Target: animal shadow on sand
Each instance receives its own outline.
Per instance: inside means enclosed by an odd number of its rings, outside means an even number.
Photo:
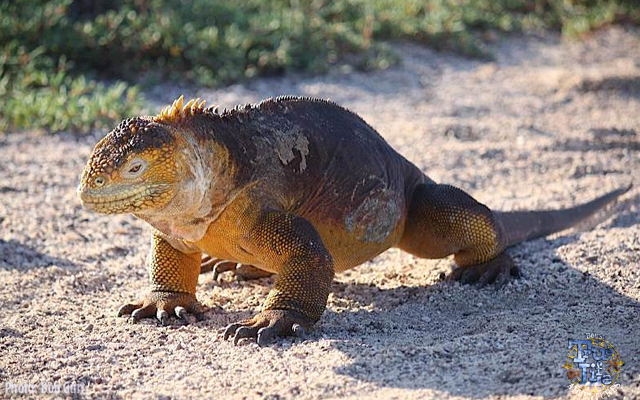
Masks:
[[[632,75],[630,76],[613,76],[591,79],[584,79],[578,84],[576,88],[579,92],[586,93],[591,92],[596,93],[613,94],[631,98],[640,98],[640,76],[636,75]]]
[[[525,243],[507,250],[524,274],[522,279],[503,288],[462,286],[457,283],[440,282],[427,287],[401,287],[385,290],[372,285],[335,283],[333,296],[336,301],[355,301],[374,310],[368,311],[326,313],[319,328],[323,335],[331,337],[333,346],[351,358],[352,363],[335,369],[337,373],[382,387],[436,390],[450,395],[477,398],[500,395],[532,395],[548,397],[567,394],[569,382],[566,370],[562,368],[567,359],[569,339],[585,339],[588,332],[602,335],[614,345],[626,363],[618,380],[622,384],[632,384],[632,379],[640,373],[640,356],[636,354],[640,343],[636,333],[640,330],[640,302],[626,296],[587,273],[575,269],[556,254],[556,249],[580,239],[577,233],[552,239],[541,239]],[[639,203],[640,195],[616,206],[612,211],[622,213],[607,223],[607,227],[624,227],[640,222],[640,216],[630,211],[630,203]],[[587,254],[584,261],[598,265],[598,256]],[[617,273],[611,272],[611,280],[625,279]]]
[[[553,145],[547,146],[542,150],[552,152],[589,152],[596,151],[600,152],[605,151],[623,151],[634,152],[640,150],[640,142],[638,139],[638,132],[632,129],[610,128],[596,128],[589,131],[591,137],[585,138],[573,138],[556,141]],[[606,171],[592,171],[592,174],[597,174],[606,175]],[[610,171],[620,173],[623,171]]]
[[[61,266],[70,266],[74,264],[68,260],[51,256],[41,252],[32,247],[13,240],[5,241],[0,238],[0,269],[9,270],[20,270],[24,271],[29,270],[48,267],[54,265]]]

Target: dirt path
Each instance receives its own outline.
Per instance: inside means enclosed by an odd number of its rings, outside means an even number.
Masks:
[[[616,205],[580,229],[520,245],[510,251],[525,277],[498,291],[441,283],[437,278],[451,269],[451,260],[423,261],[394,250],[337,277],[325,316],[307,339],[288,339],[263,350],[248,341],[237,347],[222,340],[221,329],[228,323],[252,314],[265,298],[272,280],[238,283],[227,277],[216,283],[209,274],[200,277],[199,298],[210,308],[205,321],[187,326],[162,328],[149,321],[133,326],[113,316],[120,303],[136,298],[146,287],[143,259],[149,246],[146,227],[134,218],[97,216],[82,209],[73,191],[95,138],[14,134],[0,137],[0,310],[0,398],[7,384],[87,383],[83,397],[172,398],[329,398],[531,398],[567,396],[569,381],[562,367],[568,351],[568,339],[584,339],[585,333],[601,334],[616,347],[625,363],[619,381],[625,398],[640,398],[640,148],[640,43],[638,33],[615,29],[601,32],[584,43],[563,43],[556,36],[513,38],[500,42],[495,63],[472,61],[410,45],[398,45],[405,62],[397,68],[369,74],[335,72],[325,77],[269,79],[223,89],[183,93],[227,106],[285,93],[331,98],[359,113],[384,135],[394,147],[438,181],[458,185],[495,209],[567,207],[636,180],[636,187]],[[154,99],[159,104],[172,100],[181,90],[162,88]]]

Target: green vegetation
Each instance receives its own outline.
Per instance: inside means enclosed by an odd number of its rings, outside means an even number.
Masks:
[[[164,80],[180,80],[206,86],[220,85],[261,75],[272,75],[292,71],[322,72],[331,65],[346,59],[358,69],[384,69],[398,60],[383,41],[391,39],[407,39],[470,56],[487,56],[482,43],[483,33],[557,28],[567,35],[578,36],[604,25],[619,22],[640,24],[640,9],[633,0],[244,0],[114,0],[95,2],[91,0],[14,0],[0,2],[0,45],[0,131],[34,128],[56,131],[70,129],[81,131],[110,126],[122,117],[139,113],[144,101],[132,81],[146,86]],[[120,81],[107,85],[96,83],[107,79]]]

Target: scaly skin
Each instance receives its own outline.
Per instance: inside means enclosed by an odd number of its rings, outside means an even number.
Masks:
[[[290,97],[273,99],[218,114],[217,108],[206,108],[195,99],[184,105],[182,97],[157,116],[126,119],[95,146],[77,191],[84,206],[101,213],[133,213],[154,227],[151,252],[148,261],[151,289],[139,302],[123,306],[118,315],[130,315],[132,320],[153,316],[166,325],[170,313],[184,320],[188,311],[201,318],[203,310],[195,297],[198,273],[215,265],[216,273],[243,265],[250,276],[279,275],[259,315],[229,326],[225,332],[225,339],[233,334],[235,343],[242,338],[255,337],[261,346],[275,336],[296,334],[311,327],[324,312],[334,273],[354,267],[395,246],[423,258],[441,258],[453,254],[458,267],[451,276],[465,283],[502,283],[519,273],[503,250],[512,244],[570,227],[625,192],[624,188],[572,209],[557,211],[495,213],[456,187],[436,184],[389,146],[380,135],[356,115],[328,101]]]

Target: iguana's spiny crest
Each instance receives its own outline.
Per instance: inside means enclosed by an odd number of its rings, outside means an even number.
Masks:
[[[124,120],[96,145],[85,169],[78,189],[78,193],[84,205],[96,211],[106,213],[133,213],[162,207],[168,203],[180,189],[186,175],[179,172],[189,166],[181,165],[179,148],[183,148],[185,144],[178,125],[185,119],[198,113],[203,113],[204,100],[194,99],[185,104],[182,96],[165,108],[156,117],[137,117]]]
[[[204,108],[205,100],[201,100],[198,98],[190,100],[187,104],[184,104],[184,96],[181,96],[171,104],[173,105],[165,107],[154,119],[154,121],[167,123],[178,122],[184,118],[200,113],[204,112]]]

